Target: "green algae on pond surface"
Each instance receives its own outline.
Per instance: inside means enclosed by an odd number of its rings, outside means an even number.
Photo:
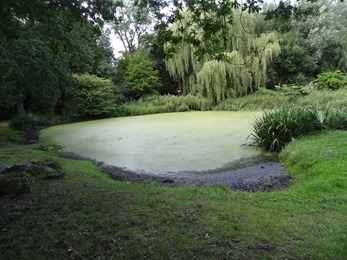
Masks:
[[[43,141],[61,145],[65,151],[73,152],[112,165],[126,168],[130,170],[141,170],[156,174],[168,174],[173,172],[196,171],[204,171],[221,168],[228,163],[261,154],[259,149],[245,145],[247,137],[251,132],[251,123],[259,112],[204,111],[206,112],[193,112],[160,114],[99,120],[50,127],[42,131],[41,137]]]

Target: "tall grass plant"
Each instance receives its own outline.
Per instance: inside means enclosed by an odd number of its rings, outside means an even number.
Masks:
[[[322,127],[317,111],[311,108],[296,106],[284,106],[276,111],[267,111],[263,112],[262,116],[256,118],[255,122],[253,124],[253,131],[250,137],[257,145],[262,147],[266,150],[273,152],[280,152],[285,146],[287,144],[297,137],[311,133],[322,129]]]
[[[292,100],[290,96],[278,95],[274,95],[270,92],[269,94],[253,94],[242,97],[236,98],[231,98],[224,101],[219,104],[214,108],[215,110],[230,111],[245,111],[250,110],[248,111],[262,110],[275,109],[281,107],[284,103],[288,103]]]

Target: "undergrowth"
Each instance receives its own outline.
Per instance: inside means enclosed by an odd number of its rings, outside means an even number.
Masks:
[[[347,89],[345,88],[334,91],[328,90],[313,90],[306,87],[284,85],[273,90],[264,89],[260,89],[256,92],[242,97],[227,99],[219,104],[214,105],[207,99],[198,95],[175,96],[171,95],[157,96],[149,96],[136,101],[120,105],[116,109],[114,116],[128,116],[175,112],[215,110],[238,111],[253,111],[278,109],[284,105],[293,104],[305,107],[311,107],[320,110],[328,106],[341,110],[347,108]]]
[[[159,113],[179,112],[192,111],[190,110],[199,111],[212,110],[212,103],[208,99],[198,95],[198,96],[191,95],[181,96],[168,95],[160,96],[155,95],[142,98],[136,101],[121,105],[116,108],[115,116],[131,116],[152,114]]]

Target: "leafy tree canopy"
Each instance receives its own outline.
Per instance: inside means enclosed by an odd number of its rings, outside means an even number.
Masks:
[[[39,113],[53,112],[61,92],[69,78],[70,71],[83,73],[85,72],[100,71],[100,62],[94,63],[95,57],[99,55],[96,50],[101,50],[106,48],[99,48],[100,44],[97,44],[97,40],[101,34],[101,27],[105,20],[113,20],[118,3],[111,0],[33,0],[29,1],[23,0],[1,0],[0,5],[0,78],[1,107],[10,109],[16,106],[19,114],[25,114],[25,107]]]
[[[233,25],[232,21],[235,16],[235,10],[239,10],[250,13],[261,12],[263,5],[263,0],[248,0],[244,2],[237,0],[219,0],[221,1],[210,0],[138,0],[139,4],[143,6],[150,6],[155,14],[158,21],[156,27],[158,34],[158,44],[161,45],[169,41],[171,44],[171,49],[166,51],[172,54],[176,52],[177,44],[183,41],[193,45],[195,48],[195,54],[200,59],[206,54],[213,56],[214,59],[221,60],[228,59],[224,52],[228,49],[226,41],[228,31]],[[273,10],[269,10],[266,15],[268,19],[276,18],[287,19],[292,16],[300,16],[314,13],[315,8],[299,8],[297,4],[288,3],[281,1]],[[174,22],[178,22],[179,26],[178,30],[183,32],[187,26],[194,25],[189,35],[180,35],[174,34],[169,28]],[[184,19],[182,12],[185,8],[190,14],[190,19],[189,24],[181,23]],[[171,8],[171,14],[167,15],[161,10]],[[220,45],[219,38],[224,39],[224,45]],[[318,0],[305,0],[309,2],[315,2]],[[199,38],[196,37],[197,33],[201,35]]]
[[[157,92],[157,90],[161,85],[159,81],[158,75],[158,71],[154,70],[154,65],[147,50],[143,48],[139,48],[136,52],[128,57],[128,62],[126,71],[125,76],[125,83],[129,97],[137,99],[147,94],[152,94]]]
[[[218,103],[227,98],[241,96],[265,86],[266,82],[266,73],[268,65],[278,54],[280,49],[275,33],[262,34],[257,37],[254,34],[255,25],[254,21],[255,15],[239,12],[233,21],[233,27],[226,32],[226,39],[220,38],[218,42],[220,46],[225,46],[226,50],[223,54],[227,57],[227,61],[219,60],[212,53],[211,55],[205,54],[202,59],[197,58],[194,51],[196,47],[192,44],[183,42],[178,45],[180,51],[175,54],[166,61],[167,68],[170,74],[177,78],[180,82],[185,94],[194,94],[198,93],[209,98],[212,103]],[[181,15],[186,18],[179,24],[177,21],[171,28],[174,35],[191,35],[191,30],[194,30],[194,24],[187,26],[183,33],[180,29],[180,24],[190,24],[191,17],[189,11],[185,11]],[[204,33],[202,30],[195,37],[200,39]]]

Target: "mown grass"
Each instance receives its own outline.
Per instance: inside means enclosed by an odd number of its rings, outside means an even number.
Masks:
[[[43,180],[31,178],[32,193],[15,197],[7,196],[0,198],[0,259],[40,259],[44,258],[61,259],[73,258],[77,259],[140,259],[144,258],[207,259],[345,259],[347,255],[347,224],[346,220],[347,206],[347,133],[340,131],[322,133],[296,141],[288,146],[282,153],[281,157],[290,173],[294,176],[294,181],[288,190],[268,193],[233,192],[222,186],[210,187],[192,186],[176,188],[164,187],[152,183],[124,182],[113,180],[100,171],[89,161],[70,160],[58,157],[55,153],[38,150],[39,145],[17,145],[2,137],[1,142],[7,143],[6,147],[0,149],[0,164],[12,164],[31,159],[56,158],[67,172],[63,180]]]

